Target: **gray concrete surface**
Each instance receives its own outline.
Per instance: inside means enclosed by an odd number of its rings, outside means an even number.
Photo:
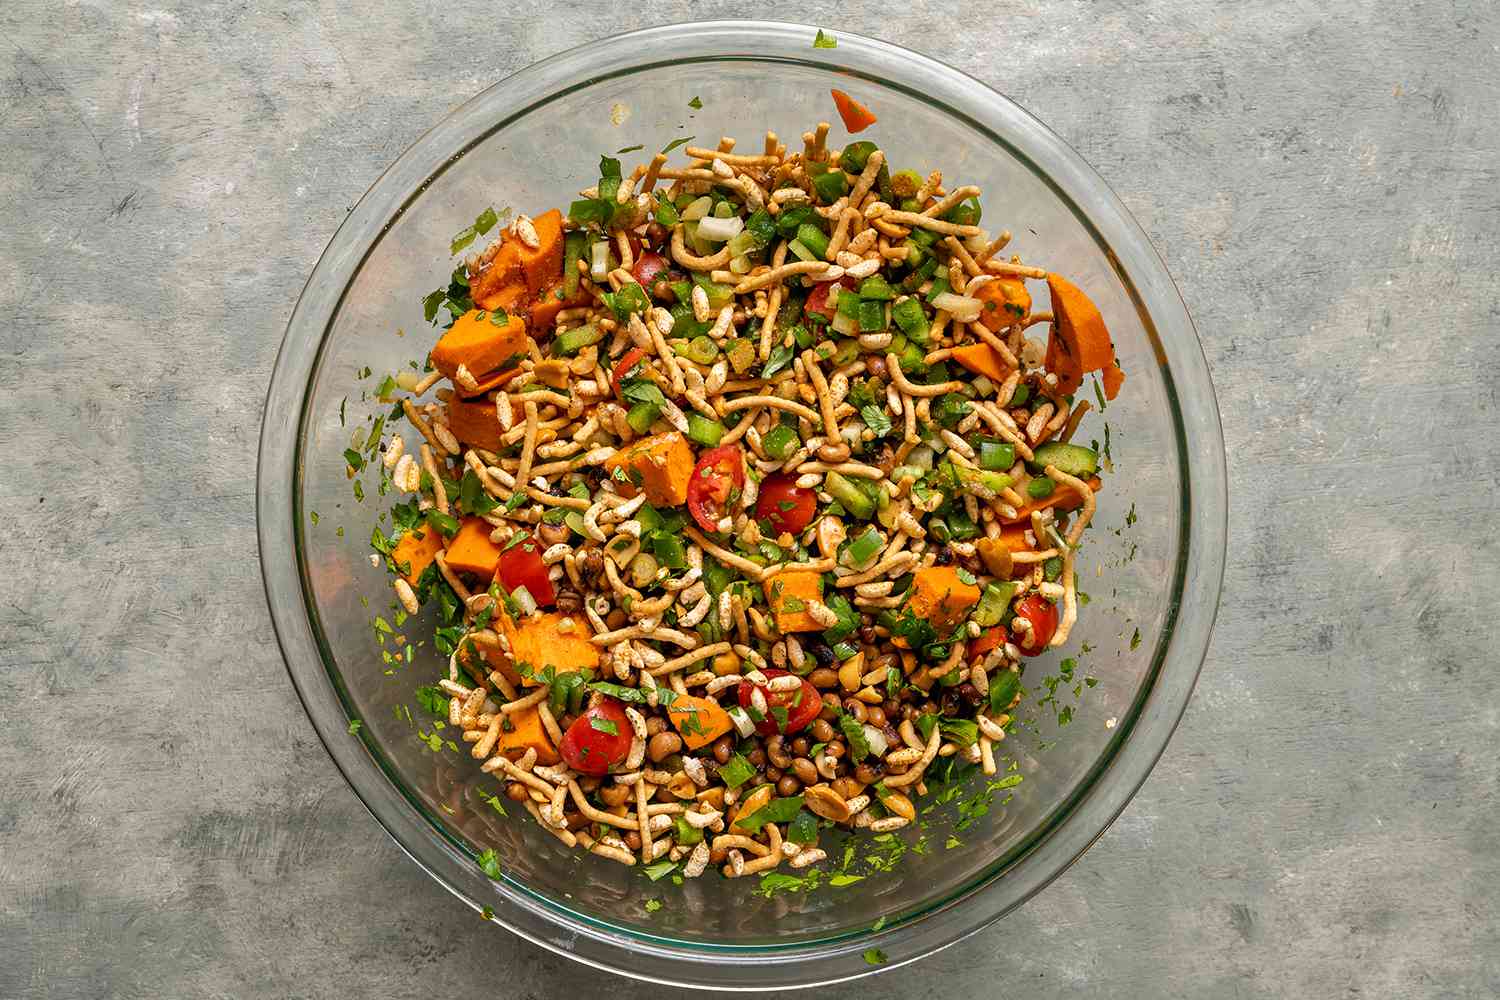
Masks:
[[[254,544],[253,458],[264,386],[292,300],[346,208],[425,127],[483,86],[548,53],[640,23],[759,12],[865,31],[931,50],[1014,96],[1083,152],[1116,187],[1166,256],[1200,328],[1222,401],[1234,508],[1224,606],[1200,689],[1172,746],[1132,807],[1084,860],[1015,916],[927,962],[829,993],[841,997],[1479,997],[1500,994],[1500,715],[1496,660],[1500,554],[1493,525],[1500,435],[1500,11],[1491,3],[1140,0],[992,3],[951,31],[936,4],[868,5],[662,2],[639,14],[599,3],[353,5],[8,1],[0,7],[0,544],[0,997],[349,996],[653,996],[675,992],[609,982],[484,925],[405,859],[344,786],[305,719],[280,661],[261,595]]]

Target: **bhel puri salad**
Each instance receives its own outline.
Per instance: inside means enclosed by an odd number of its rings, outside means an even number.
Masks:
[[[1080,390],[1092,372],[1097,395],[1113,399],[1124,380],[1099,310],[1066,277],[1003,254],[1011,235],[981,228],[980,188],[895,168],[870,140],[831,149],[823,122],[792,151],[771,132],[756,150],[677,143],[628,172],[605,155],[598,182],[567,207],[516,218],[425,301],[428,320],[447,320],[422,372],[387,381],[380,395],[397,404],[376,430],[394,532],[372,539],[405,615],[436,609],[435,647],[449,658],[439,709],[506,794],[563,844],[629,865],[672,863],[688,878],[714,867],[727,878],[818,865],[830,827],[886,833],[912,824],[933,761],[954,756],[993,776],[1028,658],[1065,643],[1078,618],[1075,556],[1094,512],[1104,466],[1095,450],[1070,442],[1091,403]],[[499,225],[488,210],[460,245]],[[1033,310],[1032,289],[1046,284],[1051,311]]]

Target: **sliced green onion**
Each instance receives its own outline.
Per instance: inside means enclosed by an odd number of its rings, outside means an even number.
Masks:
[[[608,257],[610,246],[609,242],[601,241],[591,245],[591,261],[590,274],[593,279],[598,282],[604,281],[608,273]]]
[[[744,221],[736,215],[726,218],[710,217],[702,219],[698,228],[698,235],[701,239],[713,242],[725,242],[740,234],[744,226]]]
[[[819,259],[803,244],[798,240],[792,240],[788,245],[788,251],[794,256],[803,261],[809,261]]]
[[[695,442],[707,447],[716,447],[727,429],[718,421],[708,419],[695,412],[687,414],[688,429],[687,433],[688,437]]]

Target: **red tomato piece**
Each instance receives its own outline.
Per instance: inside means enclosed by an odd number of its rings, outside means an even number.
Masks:
[[[756,516],[766,520],[777,535],[783,532],[798,534],[810,524],[816,512],[816,494],[814,490],[795,486],[797,476],[779,474],[768,477],[761,485],[756,507]]]
[[[1033,594],[1023,599],[1017,608],[1016,615],[1024,618],[1031,622],[1032,630],[1028,641],[1012,624],[1012,640],[1020,651],[1027,656],[1041,655],[1055,633],[1058,621],[1057,606],[1039,595]]]
[[[744,484],[743,453],[738,445],[727,445],[707,450],[699,457],[688,484],[687,501],[689,511],[695,520],[705,531],[717,532],[719,520],[725,516],[732,495],[742,489]]]
[[[968,656],[970,660],[978,659],[987,653],[1003,644],[1006,639],[1004,629],[996,627],[989,630],[969,643]]]
[[[836,307],[829,305],[828,301],[831,289],[836,286],[843,288],[852,288],[856,287],[852,279],[845,278],[835,282],[819,282],[809,294],[804,305],[804,313],[816,313],[831,321],[835,315]]]
[[[528,537],[523,541],[503,550],[495,577],[508,593],[524,586],[539,607],[546,607],[555,603],[555,591],[542,558],[542,547],[536,539]]]
[[[669,263],[662,255],[651,251],[643,251],[633,266],[631,273],[649,294],[652,290],[653,286],[669,269]]]
[[[600,776],[627,757],[633,737],[633,731],[622,704],[616,699],[605,697],[584,712],[565,732],[558,751],[568,766],[581,773]]]
[[[633,347],[626,352],[615,367],[611,378],[612,386],[617,397],[622,397],[622,382],[646,355],[646,351],[638,347]]]
[[[737,685],[739,705],[749,711],[754,704],[754,692],[759,691],[767,706],[763,720],[754,723],[757,733],[766,737],[779,732],[788,735],[798,732],[811,723],[822,711],[822,700],[815,687],[804,678],[799,689],[774,692],[764,686],[745,682]],[[783,676],[791,676],[787,670],[767,667],[763,672],[768,680]],[[776,710],[785,710],[786,724],[782,729],[779,718],[782,712]]]

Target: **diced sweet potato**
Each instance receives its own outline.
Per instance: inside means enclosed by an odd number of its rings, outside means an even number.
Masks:
[[[506,614],[498,618],[499,629],[510,647],[512,661],[525,686],[535,686],[539,683],[526,674],[540,675],[548,666],[558,673],[588,669],[597,669],[600,661],[599,648],[590,641],[592,633],[584,616],[577,613],[548,612],[513,622]]]
[[[1118,366],[1113,346],[1101,314],[1095,305],[1081,290],[1059,275],[1050,272],[1047,277],[1055,320],[1049,338],[1045,363],[1048,369],[1058,375],[1058,390],[1065,394],[1075,393],[1081,384],[1083,373],[1101,370],[1107,398],[1113,399],[1123,382],[1124,377]]]
[[[531,249],[514,237],[507,245],[516,245],[519,262],[524,275],[525,282],[532,295],[536,295],[562,278],[563,242],[561,211],[552,209],[531,220],[539,241],[537,249]]]
[[[931,566],[917,570],[913,578],[911,599],[908,605],[913,615],[929,621],[938,628],[946,628],[958,622],[979,599],[980,591],[977,585],[965,582],[959,578],[957,566]]]
[[[570,300],[562,298],[562,283],[558,281],[545,289],[531,305],[529,311],[529,328],[538,338],[554,326],[558,312],[565,308],[587,305],[591,298],[581,291]]]
[[[669,717],[689,749],[697,749],[709,744],[731,730],[733,724],[726,711],[712,698],[684,695],[677,695],[668,708]]]
[[[1010,373],[1006,364],[998,352],[987,343],[977,343],[954,348],[952,352],[953,360],[969,371],[986,376],[997,384],[1003,382]]]
[[[673,431],[639,440],[619,450],[605,462],[605,470],[618,481],[622,494],[633,497],[637,488],[643,489],[649,503],[655,506],[677,506],[685,503],[689,481],[694,467],[694,458],[691,448],[681,433]],[[623,469],[626,478],[623,482],[615,474],[616,468]]]
[[[525,354],[527,341],[525,324],[519,317],[506,315],[503,322],[496,322],[502,314],[477,309],[460,316],[433,348],[430,355],[433,366],[445,376],[452,378],[461,363],[477,379],[511,366]]]
[[[536,705],[506,716],[513,728],[507,732],[503,723],[496,749],[514,760],[524,755],[527,749],[535,749],[537,753],[537,763],[545,765],[556,764],[560,759],[547,734]]]
[[[982,301],[980,321],[992,332],[1010,327],[1029,314],[1033,302],[1022,278],[1006,276],[984,282],[972,287],[968,294]]]
[[[466,399],[475,399],[486,395],[493,390],[504,386],[517,377],[521,372],[520,367],[513,367],[495,373],[487,377],[477,379],[476,384],[471,390],[455,385],[456,393]]]
[[[428,524],[404,532],[391,553],[393,561],[408,583],[414,585],[433,561],[437,553],[443,550],[442,534]]]
[[[521,314],[524,310],[531,293],[524,281],[518,278],[515,283],[498,289],[492,294],[485,297],[483,302],[475,301],[481,308],[489,310],[501,310],[508,314]]]
[[[502,445],[502,430],[499,424],[495,402],[485,399],[461,399],[455,396],[448,401],[447,405],[449,429],[461,443],[489,451],[498,451]],[[524,419],[521,405],[513,401],[511,407],[514,421]]]
[[[774,613],[778,630],[784,634],[796,632],[820,631],[824,628],[807,610],[808,601],[822,600],[822,575],[811,571],[783,571],[768,578],[762,584],[769,605]]]
[[[1075,510],[1082,506],[1082,500],[1075,491],[1059,484],[1054,490],[1052,494],[1043,499],[1034,501],[1019,509],[1015,517],[1004,519],[1002,523],[1009,525],[1020,524],[1029,525],[1031,512],[1055,507],[1063,511]],[[1088,480],[1089,487],[1096,492],[1102,488],[1102,481],[1095,476]]]
[[[505,289],[525,285],[517,246],[513,240],[505,242],[483,269],[477,274],[471,273],[469,277],[470,298],[481,308],[490,310],[500,304],[496,299]]]
[[[480,517],[465,517],[462,522],[460,529],[449,544],[445,557],[449,567],[456,572],[475,574],[487,585],[494,576],[501,557],[501,547],[490,540],[491,526]]]

